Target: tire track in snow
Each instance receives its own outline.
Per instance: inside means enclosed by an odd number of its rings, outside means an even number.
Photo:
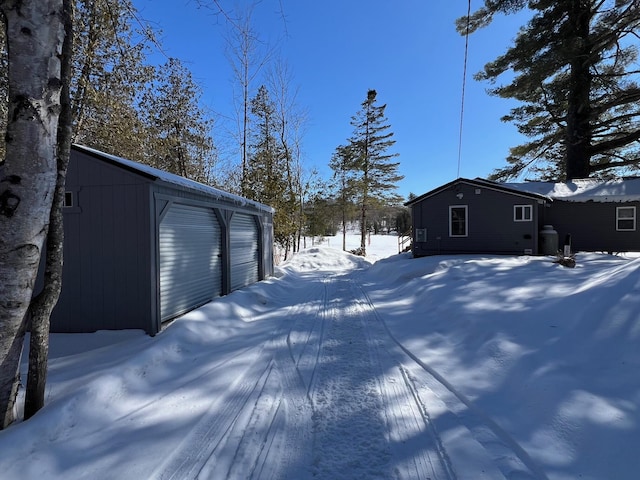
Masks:
[[[382,318],[378,313],[372,301],[362,286],[358,284],[359,289],[366,304],[373,314],[378,324],[382,326],[388,338],[425,373],[432,378],[467,409],[468,415],[464,422],[477,440],[481,444],[490,452],[500,451],[495,456],[494,460],[504,475],[509,477],[516,476],[521,479],[549,480],[546,474],[540,467],[529,455],[513,436],[512,436],[487,414],[483,411],[435,370],[415,355],[394,336]],[[404,373],[408,382],[414,385],[412,389],[416,396],[416,401],[423,406],[427,403],[420,399],[419,389],[413,383],[417,380],[410,377],[406,369]],[[430,390],[425,381],[423,386]],[[457,416],[462,420],[461,415]]]
[[[310,390],[315,378],[321,352],[321,346],[325,337],[327,320],[326,315],[328,307],[328,286],[330,281],[327,275],[322,278],[322,296],[313,314],[304,317],[296,316],[293,324],[287,336],[287,347],[292,361],[295,366],[296,371],[300,379],[306,388],[306,394],[311,402]],[[293,333],[297,328],[301,328],[304,333],[295,335],[295,339]]]
[[[278,329],[267,344],[245,350],[254,357],[244,373],[231,384],[220,397],[213,401],[209,409],[185,438],[175,454],[165,461],[152,478],[182,480],[199,478],[206,479],[246,479],[257,478],[264,479],[299,478],[300,462],[306,464],[304,446],[310,443],[310,432],[303,425],[309,425],[311,409],[308,397],[308,385],[298,369],[295,357],[291,351],[291,339],[293,331],[300,323],[315,324],[311,319],[316,319],[326,300],[326,287],[320,289],[310,288],[301,304],[288,306]],[[322,292],[323,301],[310,310],[308,301],[318,297],[318,289]],[[306,336],[302,353],[297,357],[299,363],[308,343],[314,343],[311,330]],[[237,361],[242,361],[244,357],[238,356]]]
[[[421,401],[413,384],[406,374],[406,370],[384,347],[384,339],[386,335],[378,320],[376,311],[354,279],[351,283],[353,301],[361,312],[366,326],[367,339],[373,363],[377,365],[379,386],[384,398],[386,421],[390,443],[394,452],[395,473],[398,478],[408,479],[456,480],[455,472],[441,440],[432,422],[425,404]]]
[[[278,425],[280,421],[278,414],[282,401],[282,389],[274,371],[274,362],[271,361],[267,370],[259,380],[251,396],[247,400],[229,428],[214,446],[205,463],[197,473],[197,479],[219,479],[260,478],[265,467],[265,460],[269,455],[274,439],[274,424]],[[263,478],[269,478],[271,475],[265,474]]]
[[[226,391],[213,402],[209,410],[186,436],[176,453],[166,460],[158,473],[151,478],[178,480],[198,478],[200,473],[218,448],[225,443],[246,407],[253,397],[259,396],[264,384],[260,383],[268,378],[272,368],[271,362],[264,363],[262,356],[258,356],[242,376],[232,383]]]
[[[313,407],[313,454],[312,473],[315,479],[350,479],[354,478],[381,479],[393,478],[390,463],[391,457],[384,420],[381,396],[376,377],[378,373],[371,362],[369,349],[360,313],[354,303],[349,279],[338,277],[330,280],[327,284],[329,300],[323,313],[326,324],[321,347],[310,388]]]

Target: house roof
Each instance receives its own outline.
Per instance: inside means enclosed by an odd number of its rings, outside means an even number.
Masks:
[[[252,206],[256,209],[273,213],[275,211],[272,207],[218,189],[162,170],[143,164],[129,160],[88,147],[81,145],[75,144],[71,147],[76,150],[90,155],[101,160],[128,170],[152,180],[172,185],[205,194],[218,200],[226,201],[239,206]]]
[[[459,178],[413,199],[405,203],[406,207],[411,205],[460,183],[465,183],[470,185],[549,201],[558,200],[576,202],[619,202],[640,201],[640,178],[623,178],[610,180],[590,179],[577,179],[570,182],[538,182],[504,183],[494,182],[478,178],[472,179]]]
[[[489,189],[522,197],[544,200],[548,200],[549,198],[537,192],[527,191],[523,189],[513,188],[508,184],[504,184],[490,181],[478,178],[474,179],[459,178],[406,202],[404,206],[409,206],[428,198],[450,188],[455,185],[463,183],[475,187]]]
[[[590,179],[577,179],[567,183],[541,182],[505,183],[509,188],[541,195],[550,199],[577,202],[585,202],[589,201],[600,202],[640,201],[640,178],[623,178],[610,180]]]

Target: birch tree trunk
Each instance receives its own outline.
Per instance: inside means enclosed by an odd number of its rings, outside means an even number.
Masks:
[[[69,162],[72,134],[72,121],[69,89],[71,73],[71,61],[73,41],[73,4],[75,0],[64,0],[64,23],[65,33],[61,61],[61,73],[62,85],[57,135],[57,176],[52,208],[50,214],[50,223],[46,243],[46,256],[44,272],[44,288],[32,301],[29,308],[30,326],[29,365],[25,398],[24,419],[29,419],[44,406],[48,363],[50,319],[51,314],[59,298],[62,282],[64,235],[63,212],[65,193],[66,175]]]
[[[0,163],[0,428],[4,428],[14,420],[14,408],[18,384],[18,370],[24,334],[25,316],[30,303],[43,245],[47,233],[57,173],[56,160],[56,145],[61,85],[60,57],[64,38],[63,0],[1,0],[0,7],[7,33],[9,101],[5,159]]]

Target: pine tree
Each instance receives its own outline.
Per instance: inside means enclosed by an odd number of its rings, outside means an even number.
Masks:
[[[193,80],[190,72],[178,59],[170,59],[167,63],[157,68],[155,82],[144,94],[142,104],[149,136],[150,160],[156,167],[206,184],[212,181],[214,147],[211,131],[214,122],[200,105],[201,90]]]
[[[286,246],[294,234],[296,227],[295,217],[291,211],[290,196],[287,179],[286,154],[278,138],[278,126],[275,106],[266,87],[261,85],[256,95],[251,101],[252,128],[250,137],[251,141],[248,156],[248,160],[245,183],[245,195],[249,198],[271,206],[275,209],[274,220],[274,240],[282,246]]]
[[[346,239],[347,225],[352,216],[354,208],[354,201],[356,193],[356,164],[352,149],[348,146],[339,146],[336,149],[329,164],[334,173],[333,178],[332,188],[335,192],[335,203],[340,215],[340,221],[343,233],[342,240],[342,249],[346,252]]]
[[[150,159],[148,140],[149,134],[145,128],[139,103],[140,97],[152,80],[154,70],[146,61],[145,55],[148,50],[147,37],[138,35],[133,26],[137,24],[131,0],[75,0],[74,35],[71,94],[74,143],[79,143],[134,160],[149,163]]]
[[[375,201],[383,201],[389,203],[396,203],[401,199],[394,192],[397,187],[396,183],[405,177],[397,174],[399,163],[390,161],[399,155],[395,153],[386,153],[396,142],[392,139],[393,133],[389,131],[390,127],[385,116],[386,105],[375,105],[377,92],[370,89],[360,111],[351,119],[351,124],[354,128],[353,135],[349,140],[348,147],[353,157],[352,169],[357,175],[354,183],[360,211],[361,243],[361,252],[366,253],[367,215],[368,210]]]
[[[640,87],[637,81],[638,37],[640,26],[640,3],[636,0],[599,1],[595,0],[546,0],[542,1],[508,0],[485,0],[484,5],[470,17],[470,32],[489,24],[496,13],[508,14],[527,8],[533,11],[533,17],[520,31],[511,47],[493,62],[488,63],[476,78],[494,83],[508,70],[515,73],[510,83],[494,87],[489,92],[494,95],[517,100],[522,103],[502,119],[515,123],[520,133],[530,138],[530,142],[512,148],[507,160],[510,165],[494,172],[493,179],[509,179],[528,169],[545,179],[571,179],[595,175],[608,176],[623,170],[639,169],[640,111]],[[458,19],[458,31],[467,32],[467,17]]]

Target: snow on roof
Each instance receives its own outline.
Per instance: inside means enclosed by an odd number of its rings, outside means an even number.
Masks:
[[[252,206],[258,209],[272,213],[275,211],[272,207],[260,203],[195,181],[137,162],[113,155],[86,146],[74,144],[74,148],[93,154],[95,156],[102,157],[112,162],[140,172],[155,178],[163,182],[179,186],[200,192],[219,200],[225,200],[233,203],[239,206]]]
[[[640,178],[628,178],[624,179],[605,180],[593,179],[577,179],[566,183],[544,182],[504,183],[505,187],[545,196],[552,199],[576,202],[585,202],[589,201],[600,202],[640,201]]]

